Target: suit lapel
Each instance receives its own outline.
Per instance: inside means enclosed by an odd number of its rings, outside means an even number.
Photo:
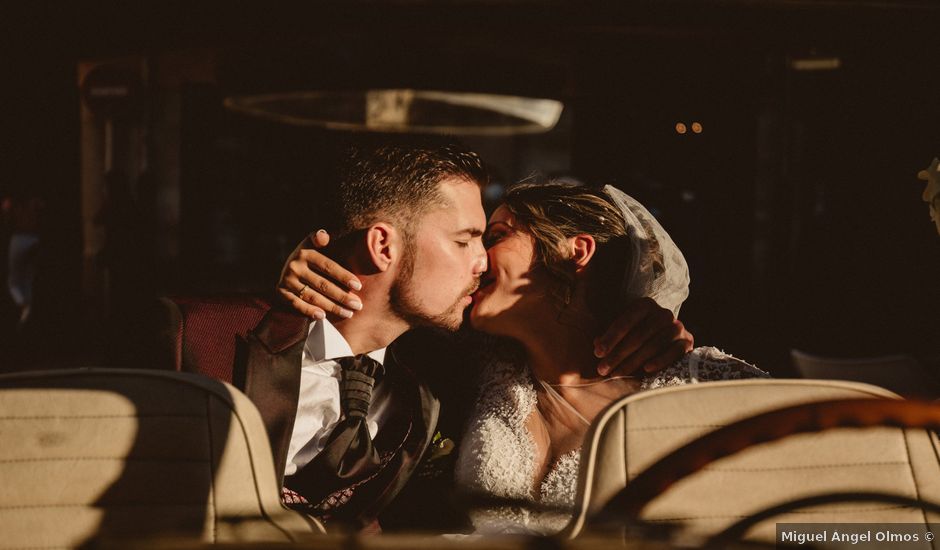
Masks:
[[[430,389],[426,384],[419,382],[417,388],[419,396],[421,416],[425,433],[425,440],[426,444],[423,449],[427,450],[427,446],[431,441],[437,427],[439,415],[440,405],[438,400],[432,393]],[[420,460],[421,456],[418,456],[416,460]]]
[[[279,482],[283,479],[284,468],[298,403],[302,353],[309,320],[294,314],[277,310],[270,310],[259,324],[247,337],[243,344],[244,352],[240,361],[244,366],[244,391],[259,410],[270,440],[276,470]]]
[[[439,413],[439,402],[425,383],[415,376],[414,372],[398,361],[391,349],[385,358],[387,368],[397,369],[397,377],[402,387],[402,394],[411,403],[404,408],[410,411],[411,432],[390,465],[395,472],[386,482],[371,505],[367,508],[363,517],[374,518],[392,501],[409,479],[428,448],[436,429]]]
[[[427,448],[427,444],[431,441],[436,430],[439,416],[440,404],[428,385],[415,375],[414,371],[401,362],[393,350],[389,349],[387,353],[388,358],[386,362],[390,368],[398,369],[400,378],[404,382],[406,389],[404,394],[409,396],[409,400],[416,399],[415,406],[414,429],[418,429],[423,433],[425,444],[420,451],[422,453]],[[414,458],[416,462],[422,458],[420,454]]]

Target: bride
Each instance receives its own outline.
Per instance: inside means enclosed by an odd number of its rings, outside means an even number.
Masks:
[[[646,297],[676,314],[688,294],[689,276],[685,258],[662,227],[642,205],[611,185],[600,189],[554,183],[517,185],[506,194],[503,204],[491,215],[484,237],[490,266],[474,296],[470,320],[473,328],[498,338],[487,338],[481,354],[482,371],[478,396],[459,449],[455,477],[459,489],[471,494],[533,502],[557,509],[573,509],[581,445],[591,421],[607,406],[619,398],[642,390],[704,381],[768,376],[763,371],[709,346],[695,348],[674,365],[657,373],[640,376],[598,376],[593,337],[630,301]],[[537,507],[499,506],[471,511],[474,527],[481,532],[555,532],[566,526],[569,514],[536,511]]]
[[[518,343],[518,353],[494,353],[484,368],[479,396],[458,457],[456,476],[458,485],[466,490],[505,498],[522,499],[567,509],[573,507],[582,441],[592,420],[611,402],[637,391],[702,381],[767,376],[763,371],[711,347],[698,347],[673,366],[643,379],[625,376],[597,377],[590,336],[628,301],[647,296],[676,314],[688,294],[689,276],[685,258],[662,227],[642,205],[611,185],[599,190],[555,184],[517,186],[507,193],[504,204],[491,215],[484,240],[488,250],[489,267],[475,296],[470,318],[473,327],[489,334],[507,337]],[[554,532],[564,527],[570,517],[563,514],[541,513],[520,506],[475,511],[471,516],[477,530]]]

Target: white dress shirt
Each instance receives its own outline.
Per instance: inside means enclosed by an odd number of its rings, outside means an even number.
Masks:
[[[300,388],[298,406],[287,455],[285,475],[291,475],[307,464],[323,449],[330,434],[341,418],[340,391],[341,367],[335,359],[354,355],[347,341],[327,319],[311,322],[302,355]],[[370,435],[374,438],[380,428],[392,414],[392,396],[387,385],[380,380],[373,390],[373,398],[366,419]],[[386,349],[381,348],[366,355],[383,364]]]

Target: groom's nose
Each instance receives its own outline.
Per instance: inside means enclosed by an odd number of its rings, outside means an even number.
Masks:
[[[474,264],[474,269],[473,273],[476,275],[481,275],[487,271],[488,263],[488,259],[485,251],[478,256]]]

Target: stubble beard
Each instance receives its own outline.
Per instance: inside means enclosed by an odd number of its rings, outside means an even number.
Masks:
[[[469,287],[465,293],[460,296],[450,308],[439,314],[429,314],[421,311],[421,301],[415,289],[417,285],[413,279],[416,256],[416,248],[412,240],[408,239],[403,252],[402,263],[399,273],[390,290],[390,306],[393,312],[412,327],[420,326],[441,329],[455,333],[461,326],[463,319],[463,307],[461,303],[464,297],[477,288],[478,281]]]

